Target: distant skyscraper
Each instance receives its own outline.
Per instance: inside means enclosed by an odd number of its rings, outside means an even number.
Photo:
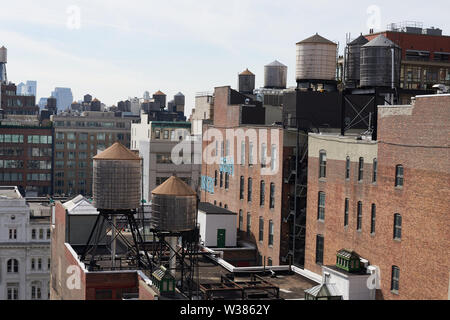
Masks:
[[[28,80],[25,85],[22,81],[17,87],[17,95],[30,96],[36,96],[37,86],[37,82]]]
[[[40,98],[39,102],[38,103],[40,109],[41,109],[45,108],[47,104],[47,99],[49,98]]]
[[[66,88],[56,87],[54,91],[52,92],[51,96],[56,98],[57,100],[57,109],[59,110],[63,110],[68,109],[71,105],[73,101],[73,96],[70,88]]]

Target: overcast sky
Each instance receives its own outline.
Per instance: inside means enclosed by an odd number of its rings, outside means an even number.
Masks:
[[[423,22],[424,27],[432,26],[441,28],[446,35],[450,34],[450,0],[436,1],[382,1],[268,0],[230,0],[226,1],[206,0],[167,0],[163,1],[141,0],[116,1],[86,0],[38,0],[22,0],[18,1],[0,0],[0,45],[8,48],[8,78],[17,84],[29,80],[38,80],[37,99],[49,96],[54,87],[70,87],[77,101],[87,92],[109,106],[132,96],[142,97],[144,91],[154,92],[160,90],[167,94],[169,101],[179,90],[186,95],[187,117],[194,104],[195,93],[201,91],[213,91],[215,86],[231,85],[234,89],[237,85],[237,74],[247,67],[256,74],[256,86],[262,86],[264,65],[276,59],[288,66],[288,86],[295,86],[295,43],[318,32],[322,36],[339,43],[342,52],[348,32],[353,39],[361,33],[367,33],[370,26],[377,30],[385,30],[388,23],[410,20]]]

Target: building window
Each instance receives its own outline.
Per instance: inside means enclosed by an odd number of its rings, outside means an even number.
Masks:
[[[32,231],[31,235],[32,239],[36,239],[36,229],[32,229]]]
[[[399,240],[401,239],[402,220],[402,218],[400,214],[396,213],[394,216],[394,239]]]
[[[227,138],[226,143],[226,145],[225,156],[229,156],[230,154],[230,142]]]
[[[40,240],[44,239],[44,231],[43,233],[44,230],[43,229],[39,229],[39,238]]]
[[[324,243],[324,239],[323,235],[317,235],[316,238],[316,263],[319,264],[323,264]]]
[[[374,204],[372,204],[371,209],[371,234],[374,234],[375,232],[376,216],[376,205]]]
[[[358,176],[358,181],[362,181],[363,179],[364,162],[364,160],[361,156],[359,159]]]
[[[217,186],[218,174],[217,170],[215,170],[214,187],[215,186]]]
[[[276,184],[272,183],[270,185],[270,201],[269,206],[271,209],[274,208],[275,204],[275,185]]]
[[[265,184],[264,180],[261,180],[260,183],[260,206],[264,206],[265,198]]]
[[[273,264],[272,260],[269,256],[268,261],[268,266],[272,266]]]
[[[266,166],[266,156],[267,148],[265,143],[264,142],[261,146],[261,168],[265,168]]]
[[[362,202],[360,201],[358,201],[357,210],[357,230],[360,231],[361,231],[362,227]]]
[[[399,274],[400,270],[399,267],[395,266],[392,266],[392,271],[391,286],[391,290],[397,292],[398,292],[399,288]]]
[[[245,165],[245,141],[242,141],[241,144],[241,164],[242,166]]]
[[[18,285],[9,285],[8,283],[7,290],[7,300],[18,300],[19,298],[19,290]]]
[[[241,210],[239,210],[239,231],[243,231],[243,211]]]
[[[271,148],[271,171],[274,172],[276,170],[277,166],[277,149],[276,145],[272,145]]]
[[[35,260],[33,257],[31,260],[31,270],[35,270]]]
[[[42,270],[42,260],[40,257],[38,260],[38,270]]]
[[[397,164],[396,169],[395,187],[401,187],[403,186],[404,174],[404,170],[402,165],[398,165]]]
[[[326,152],[322,150],[319,154],[319,178],[325,178],[326,176]]]
[[[39,283],[35,282],[34,282],[31,287],[31,299],[33,300],[37,299],[41,299],[41,288]]]
[[[225,209],[228,209],[228,205],[226,203],[224,206]]]
[[[229,174],[227,171],[225,174],[225,189],[228,189],[229,187]]]
[[[16,240],[17,238],[17,229],[13,228],[11,229],[9,229],[9,239],[12,240]]]
[[[254,164],[253,149],[253,144],[251,141],[249,144],[249,166],[253,165]]]
[[[259,217],[259,241],[263,241],[264,226],[264,222],[263,217]]]
[[[318,220],[320,220],[324,221],[325,213],[325,193],[323,192],[319,192],[318,197]]]
[[[251,202],[252,200],[252,178],[248,178],[248,202]]]
[[[155,139],[160,139],[160,130],[155,130]]]
[[[375,157],[373,160],[373,169],[372,182],[375,183],[377,182],[377,160]]]
[[[224,187],[223,186],[223,173],[221,170],[220,175],[220,188]]]
[[[350,178],[350,158],[348,155],[346,158],[346,165],[345,178],[348,179]]]
[[[225,141],[221,141],[221,156],[223,159],[225,152],[224,147],[225,149],[224,142]]]
[[[240,200],[243,200],[244,198],[244,178],[242,175],[240,178]]]
[[[251,231],[251,215],[249,211],[247,214],[247,235],[250,235]]]
[[[345,198],[345,202],[344,217],[344,225],[345,227],[348,226],[349,207],[349,199],[347,198]]]
[[[271,219],[269,222],[269,237],[268,242],[269,246],[272,246],[273,244],[273,235],[274,237],[273,233],[274,231],[273,222]]]
[[[47,260],[47,270],[50,270],[51,266],[51,260],[49,257]]]
[[[169,139],[169,130],[164,130],[163,133],[163,139]]]
[[[18,273],[19,266],[18,261],[19,260],[13,259],[9,259],[7,262],[7,272],[10,273]]]

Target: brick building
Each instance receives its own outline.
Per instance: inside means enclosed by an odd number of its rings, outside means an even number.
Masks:
[[[380,288],[377,292],[377,299],[448,299],[450,295],[448,262],[450,257],[448,247],[449,240],[448,209],[450,169],[448,159],[449,116],[450,95],[431,95],[427,96],[417,96],[411,105],[378,106],[378,139],[374,141],[348,136],[309,134],[309,157],[305,268],[320,274],[322,267],[336,264],[336,253],[342,249],[354,250],[372,266],[378,266],[380,271]]]
[[[0,123],[0,185],[9,186],[18,186],[21,192],[37,196],[52,194],[53,130],[51,126],[27,125],[12,124],[8,125]]]
[[[3,109],[3,113],[7,115],[34,115],[39,114],[39,107],[35,103],[35,96],[25,96],[17,94],[17,86],[13,83],[1,83],[0,86],[1,92],[0,103],[0,109]]]
[[[265,112],[263,107],[249,97],[238,92],[228,87],[219,87],[215,89],[214,116],[214,124],[204,124],[203,130],[204,134],[203,144],[202,185],[201,201],[210,203],[237,213],[237,222],[239,239],[246,239],[256,244],[258,252],[257,262],[261,265],[277,265],[288,262],[289,244],[289,226],[287,219],[289,213],[288,196],[293,189],[285,182],[283,174],[283,164],[292,153],[296,142],[295,135],[278,125],[265,125]],[[227,130],[233,134],[227,136]]]

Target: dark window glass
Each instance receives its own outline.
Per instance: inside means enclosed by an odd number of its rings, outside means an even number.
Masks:
[[[397,187],[401,187],[403,186],[404,174],[403,166],[401,165],[397,165],[396,167],[396,171],[395,186]]]
[[[244,178],[242,175],[240,178],[240,199],[243,200],[244,198]]]
[[[229,173],[227,173],[229,172],[225,173],[225,189],[228,189],[229,187]]]
[[[400,269],[396,266],[392,266],[392,271],[391,286],[391,290],[396,291],[400,290],[399,289],[399,275]]]
[[[377,182],[377,160],[376,157],[373,161],[373,171],[372,182],[375,183]]]
[[[319,156],[319,178],[325,178],[326,176],[326,152],[324,151],[320,151]]]
[[[239,212],[239,231],[243,231],[243,212],[241,209]]]
[[[248,200],[249,202],[252,201],[252,178],[248,178]]]
[[[345,178],[348,179],[350,178],[350,157],[347,156],[346,161],[346,167]]]
[[[323,192],[319,192],[318,199],[318,220],[324,220],[325,214],[325,193]]]
[[[371,232],[372,234],[375,233],[376,216],[376,205],[374,204],[372,204],[371,213]]]
[[[264,206],[265,198],[265,182],[262,180],[261,179],[260,186],[260,206]]]
[[[322,235],[317,235],[316,238],[316,263],[319,264],[323,264],[323,260],[324,244],[324,239]]]
[[[361,158],[359,158],[359,162],[358,175],[358,181],[362,181],[363,179],[364,164],[364,160],[361,156]]]
[[[394,239],[401,239],[402,220],[402,218],[400,214],[396,213],[394,216]]]
[[[251,215],[248,211],[247,216],[247,235],[250,235],[251,231]]]
[[[275,185],[276,184],[272,183],[270,185],[270,208],[274,208],[275,204]]]
[[[357,230],[360,231],[361,231],[362,227],[362,202],[360,201],[358,202],[357,211]]]

